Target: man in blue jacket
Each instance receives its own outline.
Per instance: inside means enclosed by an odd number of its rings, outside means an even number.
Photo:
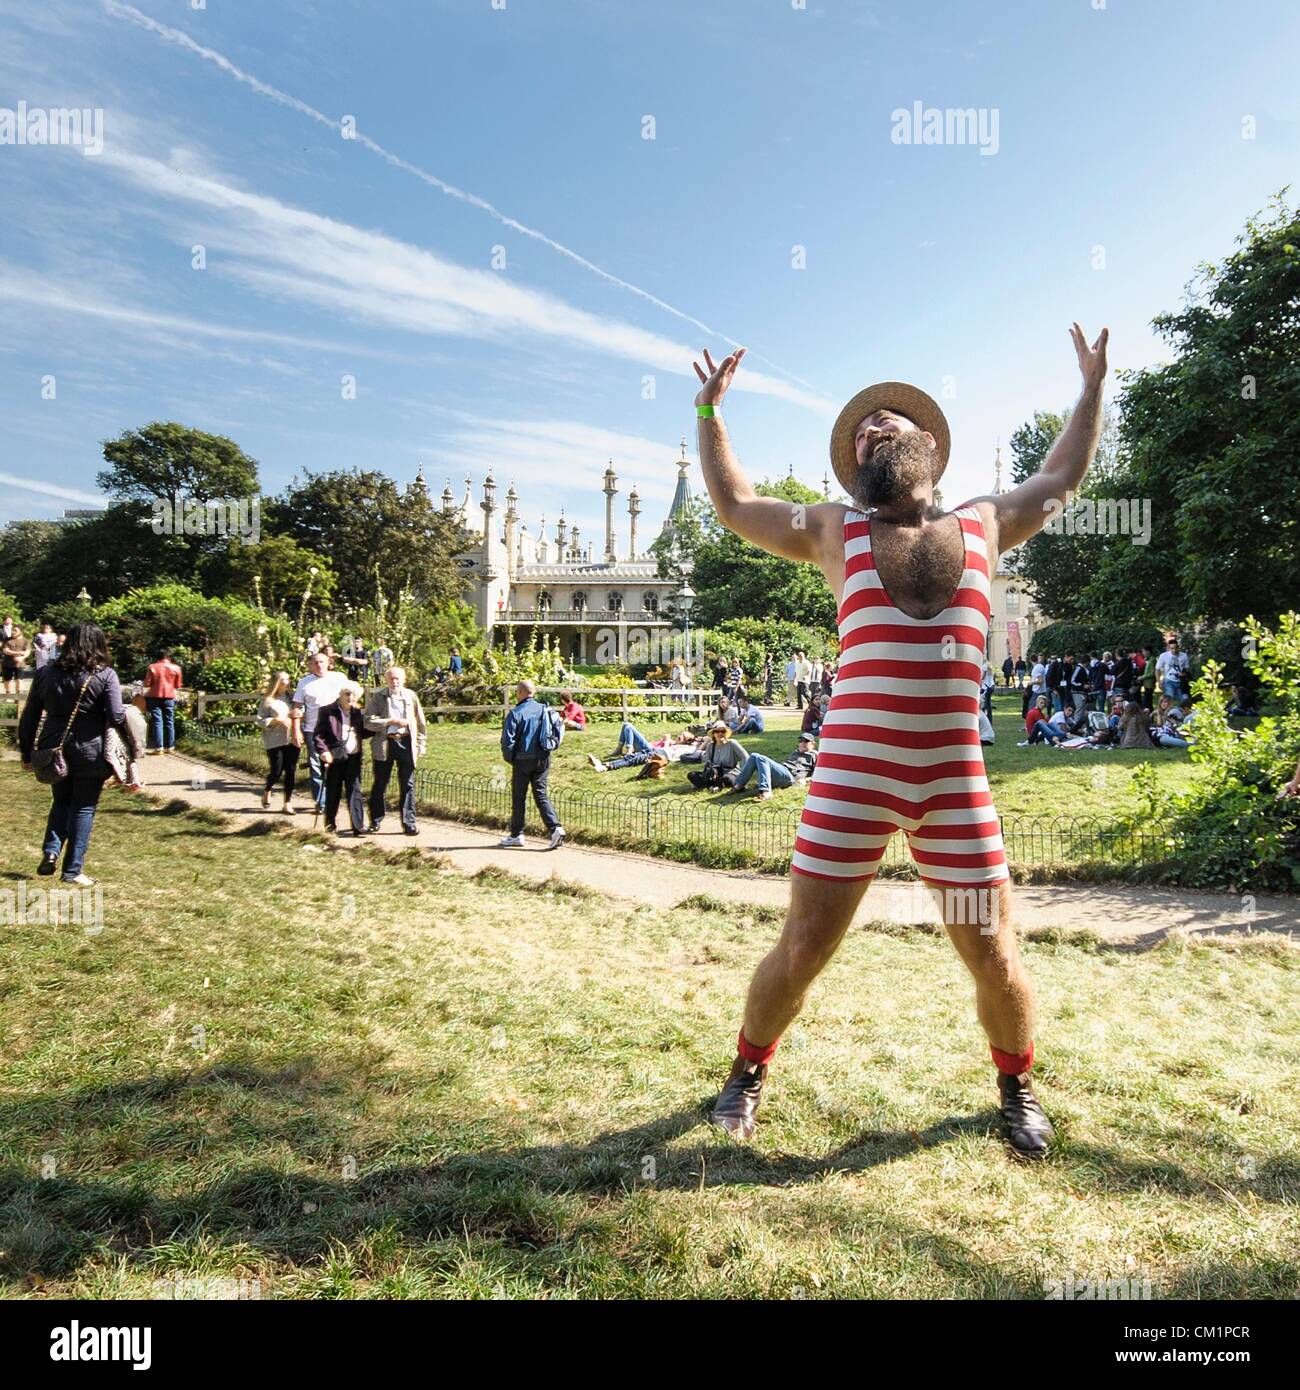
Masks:
[[[563,727],[550,709],[535,698],[535,684],[525,679],[516,686],[517,704],[506,714],[501,737],[502,756],[512,767],[512,814],[509,834],[499,842],[499,847],[512,848],[524,847],[523,832],[528,791],[531,786],[537,808],[549,837],[549,849],[556,849],[564,842],[565,833],[548,797],[547,784],[550,754],[562,736]]]

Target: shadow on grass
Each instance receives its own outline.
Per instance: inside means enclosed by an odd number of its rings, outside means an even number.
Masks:
[[[0,1269],[15,1282],[68,1277],[84,1259],[111,1251],[145,1270],[151,1246],[201,1239],[240,1249],[239,1256],[315,1266],[336,1247],[386,1231],[414,1244],[475,1240],[556,1274],[557,1250],[574,1257],[587,1241],[630,1258],[662,1237],[639,1197],[646,1190],[702,1191],[707,1188],[813,1186],[830,1175],[860,1173],[965,1136],[996,1136],[996,1111],[947,1116],[922,1131],[864,1130],[821,1157],[769,1151],[735,1144],[703,1126],[711,1095],[677,1111],[579,1143],[493,1147],[450,1153],[435,1162],[378,1164],[345,1181],[233,1160],[220,1180],[192,1190],[154,1190],[145,1182],[35,1176],[31,1166],[0,1167]],[[198,1100],[205,1137],[226,1126],[207,1108],[216,1093],[254,1092],[283,1111],[258,1125],[263,1134],[324,1138],[331,1155],[358,1143],[365,1095],[377,1083],[392,1086],[394,1078],[373,1068],[329,1072],[309,1057],[268,1068],[234,1063],[199,1072],[176,1071],[118,1085],[9,1101],[0,1107],[0,1132],[30,1136],[21,1146],[33,1153],[58,1149],[61,1133],[101,1130],[108,1148],[124,1121],[193,1126],[197,1116],[172,1109],[183,1095]],[[1153,1188],[1185,1198],[1236,1202],[1224,1188],[1170,1164],[1067,1141],[1051,1166],[1068,1166],[1070,1187],[1108,1196]],[[977,1296],[1041,1298],[1039,1276],[986,1264],[956,1239],[873,1210],[869,1217],[885,1242],[904,1240]],[[1227,1264],[1185,1279],[1203,1297],[1276,1297],[1300,1280],[1300,1264]],[[1293,1203],[1300,1186],[1300,1164],[1282,1157],[1263,1164],[1250,1191],[1267,1199]],[[654,1179],[645,1181],[646,1159],[654,1159]]]

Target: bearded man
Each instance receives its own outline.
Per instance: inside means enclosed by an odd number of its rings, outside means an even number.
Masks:
[[[757,495],[739,466],[719,409],[746,349],[695,368],[702,385],[696,399],[701,469],[721,524],[779,557],[819,564],[837,600],[841,651],[839,671],[794,849],[789,907],[782,936],[752,977],[733,1068],[709,1120],[740,1140],[751,1137],[765,1080],[780,1038],[802,1008],[808,989],[836,951],[895,831],[903,830],[919,873],[938,901],[949,937],[974,979],[976,1007],[997,1071],[1003,1134],[1016,1155],[1035,1159],[1047,1151],[1053,1130],[1033,1090],[1034,1000],[1012,923],[1012,898],[998,817],[989,792],[978,734],[979,686],[988,641],[990,581],[1000,554],[1034,536],[1077,489],[1096,451],[1100,430],[1108,329],[1090,346],[1077,322],[1070,330],[1084,384],[1080,399],[1039,472],[1009,492],[977,498],[947,513],[935,506],[934,489],[949,459],[950,431],[938,403],[917,387],[889,381],[863,389],[842,409],[831,434],[831,463],[852,503],[805,507]]]

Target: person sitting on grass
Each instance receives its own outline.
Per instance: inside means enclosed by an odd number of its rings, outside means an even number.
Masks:
[[[1119,744],[1121,735],[1120,730],[1122,713],[1126,702],[1120,698],[1116,697],[1111,700],[1110,712],[1104,728],[1097,729],[1087,737],[1087,743],[1093,747],[1108,746],[1115,746]]]
[[[618,752],[603,760],[592,754],[587,755],[588,764],[596,771],[601,773],[644,764],[657,755],[663,757],[670,763],[680,761],[685,754],[705,742],[687,731],[650,741],[631,725],[623,725],[624,733],[633,736],[623,740]],[[630,746],[633,750],[629,752],[622,751]]]
[[[730,791],[737,794],[743,791],[751,775],[757,774],[757,801],[765,801],[772,798],[774,788],[785,789],[796,785],[810,778],[816,766],[817,756],[814,736],[802,732],[799,737],[796,752],[782,764],[763,754],[751,754],[745,760]]]
[[[1240,684],[1232,687],[1233,697],[1226,710],[1227,717],[1258,718],[1260,714],[1257,699],[1248,688]]]
[[[1039,696],[1031,707],[1025,721],[1027,738],[1021,746],[1027,746],[1040,742],[1056,745],[1061,742],[1063,736],[1057,728],[1049,719],[1047,713],[1050,698],[1045,694]]]
[[[1166,712],[1163,722],[1153,727],[1151,734],[1152,741],[1158,746],[1167,748],[1186,749],[1190,746],[1189,741],[1182,736],[1185,719],[1181,707],[1175,704]]]
[[[583,707],[575,700],[572,691],[564,691],[563,696],[564,703],[561,709],[560,714],[566,729],[584,731],[587,724],[587,715]]]
[[[740,695],[734,705],[736,722],[733,726],[730,720],[726,721],[736,734],[765,733],[765,723],[761,712],[751,704],[747,696]]]
[[[688,779],[695,788],[701,790],[725,790],[734,784],[738,770],[744,763],[748,756],[740,743],[732,738],[731,731],[724,722],[717,720],[709,731],[701,766],[688,772]]]
[[[1119,745],[1121,749],[1150,749],[1152,742],[1150,727],[1151,714],[1141,703],[1139,699],[1134,698],[1123,701],[1119,721]]]
[[[811,698],[804,712],[801,724],[801,733],[809,733],[815,737],[819,735],[830,705],[830,696],[823,694],[815,698]]]

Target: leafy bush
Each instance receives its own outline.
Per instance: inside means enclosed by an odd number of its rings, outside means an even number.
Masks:
[[[12,617],[14,621],[26,630],[27,626],[17,600],[8,592],[0,587],[0,621],[7,615]]]
[[[746,673],[751,676],[761,672],[765,653],[770,653],[777,669],[777,682],[784,684],[784,665],[793,651],[804,650],[810,658],[835,656],[837,644],[833,634],[818,628],[804,626],[779,618],[735,618],[726,620],[712,628],[692,630],[692,647],[697,651],[710,651],[726,657],[738,656]]]
[[[211,692],[246,692],[258,689],[267,678],[263,665],[256,657],[246,653],[236,653],[231,655],[214,658],[205,664],[195,673],[191,683],[195,688]]]
[[[88,615],[105,628],[114,662],[123,679],[142,679],[147,666],[167,648],[173,648],[182,666],[199,664],[206,667],[218,656],[261,654],[272,661],[272,648],[290,652],[294,646],[292,629],[284,618],[265,614],[241,600],[210,598],[180,583],[168,583],[132,590],[95,607]]]
[[[1181,848],[1175,859],[1174,879],[1189,886],[1226,888],[1230,891],[1294,889],[1300,882],[1300,799],[1277,800],[1278,788],[1290,778],[1300,754],[1300,614],[1283,613],[1275,633],[1250,617],[1242,624],[1254,648],[1246,662],[1276,711],[1260,719],[1253,728],[1237,729],[1228,724],[1222,667],[1210,660],[1192,688],[1197,699],[1191,756],[1202,772],[1191,790],[1173,797],[1158,791],[1150,767],[1135,773],[1135,783],[1148,814],[1170,823],[1171,836]]]

